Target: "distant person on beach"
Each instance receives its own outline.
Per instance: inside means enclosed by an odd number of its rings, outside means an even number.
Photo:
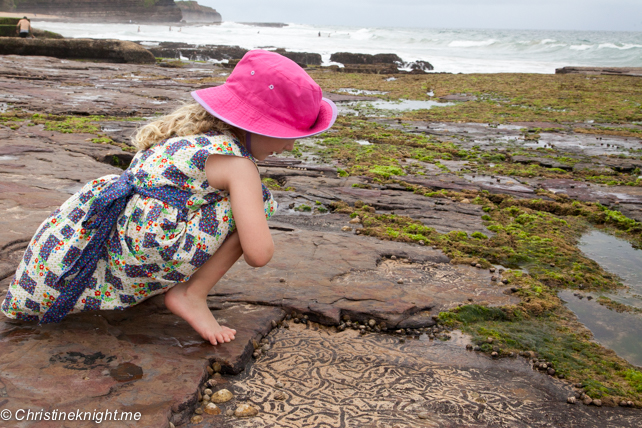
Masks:
[[[208,293],[241,256],[252,267],[264,267],[273,257],[274,247],[267,220],[276,212],[277,204],[267,187],[262,185],[257,164],[271,155],[294,149],[295,139],[313,136],[329,129],[337,118],[337,107],[322,96],[322,90],[306,72],[293,61],[274,52],[253,49],[242,58],[223,85],[197,90],[191,94],[196,102],[184,105],[140,128],[132,140],[138,152],[122,175],[107,175],[89,182],[42,223],[26,249],[0,309],[8,318],[45,323],[60,322],[66,315],[91,310],[126,309],[163,292],[167,308],[190,324],[204,339],[214,345],[235,340],[236,330],[218,324],[207,304]]]
[[[140,26],[138,26],[138,32],[142,31],[140,30]]]
[[[23,18],[18,21],[16,31],[19,35],[22,38],[28,38],[31,32],[31,27],[29,19],[25,16]]]

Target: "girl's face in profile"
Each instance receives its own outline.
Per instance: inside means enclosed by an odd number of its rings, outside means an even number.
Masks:
[[[279,154],[286,150],[289,151],[293,150],[295,139],[284,139],[269,137],[255,134],[251,134],[250,153],[258,160],[263,160],[273,154]]]

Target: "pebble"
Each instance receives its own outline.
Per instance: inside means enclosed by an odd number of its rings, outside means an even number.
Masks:
[[[222,389],[214,393],[211,397],[211,401],[215,403],[224,403],[232,399],[233,395],[230,391],[226,389]]]
[[[273,398],[276,400],[285,400],[286,396],[282,391],[278,391],[274,394]]]
[[[209,402],[211,399],[210,395],[205,394],[204,396],[203,394],[202,401],[205,402]]]
[[[392,260],[396,260],[398,258],[394,255],[393,255],[389,258]]]
[[[257,415],[258,414],[258,410],[252,406],[248,404],[240,404],[236,409],[234,413],[235,417],[252,417]]]
[[[284,283],[286,282],[285,278],[281,278],[280,277],[279,282]]]
[[[482,265],[478,263],[475,265],[476,268],[481,269],[482,267]]]
[[[556,371],[551,367],[550,366],[547,370],[547,374],[551,376],[555,375]]]
[[[348,226],[344,226],[340,229],[343,231],[351,231],[352,229],[352,228]]]
[[[175,428],[175,425],[171,422],[169,422],[169,428]]]
[[[363,335],[365,335],[367,333],[366,330],[362,329],[361,331],[360,329],[360,334]]]
[[[216,415],[221,414],[221,409],[213,403],[209,403],[205,406],[204,411],[206,413],[212,415]]]
[[[354,218],[349,221],[350,224],[357,224],[361,222],[360,216],[359,218],[358,216]]]
[[[590,397],[586,396],[583,400],[583,404],[588,405],[590,405],[593,401]]]
[[[212,364],[212,368],[215,373],[219,373],[221,371],[222,367],[220,363],[216,362]]]
[[[371,327],[375,327],[376,323],[377,322],[373,319],[371,319],[368,321],[368,325]]]
[[[491,281],[497,281],[498,279],[498,277],[494,275],[492,276],[491,277]]]
[[[470,202],[470,200],[468,199],[462,199],[460,202],[465,204],[469,204]]]
[[[572,396],[571,396],[567,398],[567,403],[572,404],[576,404],[576,397]]]
[[[207,369],[208,373],[210,376],[213,375],[214,371],[213,370],[210,366],[207,366]]]
[[[403,284],[404,283],[403,279],[398,279],[397,282],[399,284]]]
[[[277,381],[275,384],[275,387],[279,388],[283,388],[284,386],[284,385],[281,381]]]
[[[476,351],[481,351],[481,347],[479,346],[474,346],[473,350]]]
[[[195,415],[191,417],[190,422],[192,424],[199,424],[203,422],[203,417],[199,415]]]
[[[269,351],[270,347],[270,346],[266,344],[261,347],[261,349],[264,353],[265,352]]]
[[[208,388],[204,390],[203,393],[205,395],[211,396],[212,394],[212,390]]]
[[[278,323],[274,320],[271,321],[272,328],[276,328],[278,324],[276,324]]]
[[[496,358],[499,356],[498,352],[495,351],[491,353],[491,357]]]
[[[486,340],[487,343],[492,344],[494,339],[492,337],[488,337]]]
[[[477,262],[471,262],[471,266],[475,267],[477,264]]]
[[[467,350],[473,350],[473,345],[471,344],[467,344],[466,347]]]
[[[233,416],[234,414],[234,410],[230,409],[228,409],[227,411],[226,409],[225,415],[228,416]]]
[[[210,387],[214,387],[217,383],[218,382],[214,379],[209,379],[211,380],[208,380],[206,384]]]
[[[212,376],[216,379],[220,379],[222,377],[220,373],[218,372],[216,373]]]
[[[496,269],[495,267],[491,267],[490,269],[489,267],[489,271],[492,273],[493,273],[497,270]]]
[[[256,351],[252,354],[253,358],[257,359],[261,356],[261,352],[260,351]]]
[[[421,412],[417,415],[419,419],[429,419],[430,417],[429,413],[427,412]]]
[[[598,407],[601,407],[602,405],[602,401],[600,399],[597,399],[593,400],[592,404]]]
[[[195,414],[200,415],[203,413],[203,409],[199,407],[195,409]]]
[[[501,283],[502,282],[504,284],[508,284],[509,282],[509,280],[507,279],[502,279]]]

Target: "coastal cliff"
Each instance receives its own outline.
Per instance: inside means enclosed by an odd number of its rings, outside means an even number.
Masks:
[[[180,8],[182,15],[184,21],[189,22],[218,23],[222,22],[222,16],[215,9],[205,6],[200,5],[195,1],[175,1],[176,5]]]
[[[181,10],[172,0],[0,0],[0,11],[9,12],[44,14],[66,17],[91,22],[127,22],[131,20],[138,22],[179,22],[182,18]]]

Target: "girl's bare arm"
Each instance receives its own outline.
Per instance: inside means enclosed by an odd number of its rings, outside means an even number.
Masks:
[[[274,246],[265,215],[260,176],[256,167],[252,161],[241,157],[221,155],[211,155],[206,162],[205,170],[209,185],[215,188],[229,191],[232,210],[245,260],[249,265],[257,267],[266,265],[273,256]]]

